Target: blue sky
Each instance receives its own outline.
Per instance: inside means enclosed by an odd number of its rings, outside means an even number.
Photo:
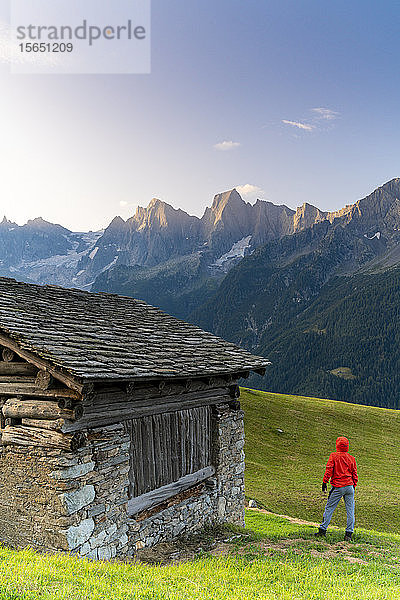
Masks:
[[[154,195],[193,214],[200,215],[215,193],[241,185],[249,202],[257,196],[292,207],[308,202],[330,211],[357,200],[393,177],[400,176],[399,149],[400,46],[398,40],[400,9],[398,2],[354,1],[350,2],[231,0],[152,0],[152,71],[150,75],[9,75],[7,65],[0,63],[0,211],[20,223],[39,215],[77,230],[103,227],[118,213],[127,219],[138,205],[146,205]],[[0,0],[0,19],[6,19],[7,1]]]

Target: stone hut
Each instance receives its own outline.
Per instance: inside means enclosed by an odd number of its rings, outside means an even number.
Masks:
[[[130,556],[138,549],[191,532],[212,521],[243,524],[244,476],[244,433],[237,381],[252,371],[263,374],[268,362],[194,326],[178,320],[139,300],[108,294],[96,294],[50,286],[35,286],[0,277],[0,407],[1,411],[0,480],[0,541],[13,548],[30,547],[43,551],[68,551],[94,559]]]

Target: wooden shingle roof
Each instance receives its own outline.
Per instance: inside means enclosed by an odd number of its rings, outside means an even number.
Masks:
[[[46,360],[54,367],[58,367],[82,381],[89,381],[110,379],[127,381],[139,379],[193,377],[231,374],[264,368],[269,364],[268,360],[251,354],[195,326],[179,320],[140,300],[104,293],[93,293],[53,286],[41,286],[17,282],[12,279],[0,278],[0,332],[16,342],[20,348]]]

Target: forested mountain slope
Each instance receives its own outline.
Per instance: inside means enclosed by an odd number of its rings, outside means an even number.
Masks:
[[[399,312],[400,301],[399,256],[399,214],[400,180],[396,179],[384,186],[331,222],[327,220],[301,232],[270,242],[242,261],[226,275],[217,291],[189,317],[201,326],[269,358],[273,362],[263,387],[271,391],[312,395],[382,406],[400,408],[399,350],[400,329]]]

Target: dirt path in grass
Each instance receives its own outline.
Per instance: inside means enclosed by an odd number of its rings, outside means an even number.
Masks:
[[[265,539],[257,541],[246,539],[252,537],[250,533],[245,532],[230,535],[223,532],[210,537],[195,536],[188,540],[182,538],[170,543],[161,543],[151,548],[140,550],[134,559],[141,562],[163,564],[180,563],[193,560],[205,553],[215,556],[226,556],[230,555],[243,556],[248,555],[267,556],[278,552],[284,555],[291,552],[300,555],[308,554],[314,557],[330,560],[336,558],[342,559],[355,564],[366,565],[370,562],[356,555],[352,549],[353,544],[342,541],[331,543],[324,538],[297,537],[278,540],[271,540]],[[317,523],[271,512],[264,509],[250,508],[249,510],[283,518],[298,525],[309,525],[318,527]],[[385,558],[385,553],[378,552],[368,545],[362,548],[364,557],[368,559]],[[396,561],[395,564],[388,564],[391,568],[400,569],[400,562]]]
[[[270,511],[264,510],[266,509],[253,508],[247,507],[247,510],[252,511],[259,512],[264,514],[268,514],[274,516],[276,516],[287,519],[289,521],[295,524],[305,525],[309,525],[317,527],[319,527],[319,524],[312,522],[303,520],[285,515],[274,513]],[[337,527],[332,526],[333,530]]]

